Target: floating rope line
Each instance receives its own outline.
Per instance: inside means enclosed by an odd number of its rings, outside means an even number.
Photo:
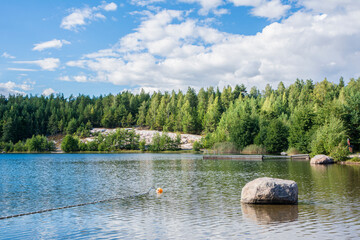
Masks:
[[[125,197],[119,197],[102,200],[95,201],[91,202],[78,204],[61,207],[48,209],[36,211],[32,212],[24,213],[13,215],[8,216],[0,217],[0,220],[19,217],[24,216],[36,214],[58,210],[71,208],[88,205],[106,202],[125,199],[130,198],[140,197],[148,195],[152,189],[155,189],[155,187],[151,187],[147,192],[139,194],[132,195]]]

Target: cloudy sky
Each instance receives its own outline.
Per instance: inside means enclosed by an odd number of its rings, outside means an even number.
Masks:
[[[244,84],[249,88],[255,85],[262,90],[268,82],[275,88],[281,80],[288,86],[297,78],[304,79],[312,79],[316,82],[325,78],[336,83],[342,75],[346,80],[360,77],[360,0],[354,0],[153,0],[126,0],[122,1],[50,0],[13,0],[0,2],[0,94],[41,94],[48,95],[52,93],[98,95],[130,90],[135,92],[142,88],[150,92],[157,90],[185,89],[189,86],[198,89],[202,87]]]

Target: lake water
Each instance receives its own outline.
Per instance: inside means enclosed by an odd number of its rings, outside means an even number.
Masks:
[[[258,162],[202,160],[202,155],[184,154],[12,154],[1,154],[0,159],[0,217],[123,196],[123,199],[78,207],[7,219],[0,220],[0,239],[187,239],[349,239],[360,238],[360,166],[310,166],[309,162],[273,161]],[[264,176],[295,180],[299,188],[299,206],[254,206],[242,205],[240,201],[242,187],[248,182],[256,178]],[[147,192],[151,186],[164,188],[164,193],[158,196],[153,189],[147,196],[133,197],[128,196]]]

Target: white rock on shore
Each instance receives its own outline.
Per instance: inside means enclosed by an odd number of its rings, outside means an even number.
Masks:
[[[191,150],[195,141],[200,141],[202,137],[202,136],[198,135],[188,134],[181,134],[181,149],[184,150]],[[164,134],[164,132],[153,130],[146,130],[134,129],[136,134],[140,135],[140,140],[144,139],[147,145],[151,143],[152,139],[156,133],[160,134],[160,135]],[[91,130],[91,133],[100,133],[106,135],[111,134],[109,133],[114,133],[117,129],[96,128],[95,128]],[[172,133],[170,132],[166,134],[173,139],[176,139],[177,133]],[[86,138],[85,141],[91,141],[94,139],[92,138]],[[124,128],[130,130],[133,128]]]

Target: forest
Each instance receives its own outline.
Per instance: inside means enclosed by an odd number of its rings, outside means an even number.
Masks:
[[[316,83],[311,80],[297,80],[287,88],[281,81],[275,89],[268,84],[262,92],[254,86],[248,91],[244,85],[228,86],[222,89],[210,87],[206,89],[202,88],[197,92],[190,86],[186,92],[179,91],[146,93],[142,91],[137,94],[125,91],[116,95],[94,96],[81,95],[65,98],[63,94],[44,96],[20,95],[0,96],[0,148],[4,148],[8,144],[24,143],[28,139],[38,136],[47,136],[59,134],[65,134],[87,137],[93,127],[115,128],[120,127],[140,127],[168,132],[190,133],[204,135],[203,142],[195,144],[199,147],[208,149],[220,143],[230,143],[238,150],[243,150],[250,146],[263,149],[270,153],[278,153],[289,149],[295,152],[317,154],[321,153],[340,158],[348,153],[347,144],[349,138],[355,150],[359,148],[360,128],[360,79],[350,79],[347,84],[341,77],[337,84],[326,80]]]

